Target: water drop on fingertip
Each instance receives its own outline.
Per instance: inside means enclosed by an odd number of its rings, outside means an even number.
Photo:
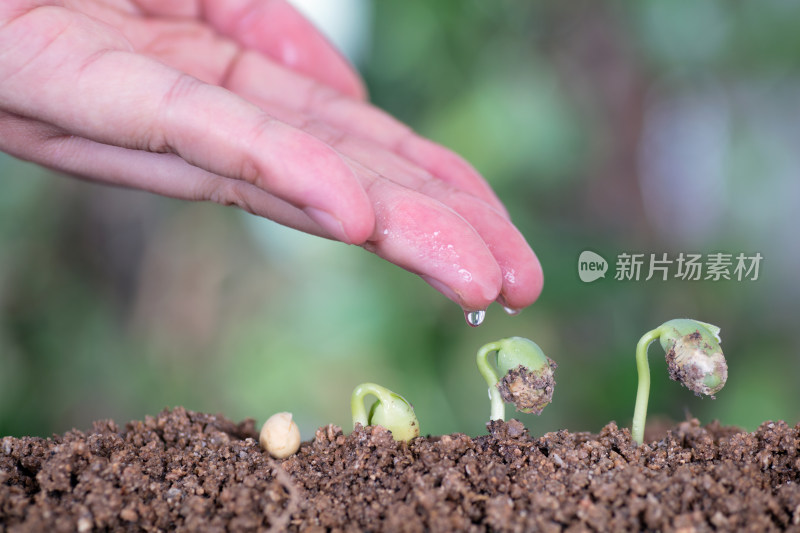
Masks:
[[[521,313],[521,309],[514,309],[509,307],[503,306],[503,308],[506,313],[511,316],[515,316]]]
[[[476,327],[482,324],[484,320],[486,312],[485,310],[479,310],[475,311],[464,311],[465,318],[468,324],[472,327]]]

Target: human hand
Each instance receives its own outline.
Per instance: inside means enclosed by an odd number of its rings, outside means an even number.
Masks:
[[[347,63],[303,17],[283,0],[4,0],[0,6],[0,151],[78,176],[189,200],[206,200],[236,206],[290,227],[362,247],[418,275],[465,310],[482,310],[495,300],[516,311],[532,303],[542,290],[540,263],[484,179],[455,154],[423,138],[365,101],[363,84]]]

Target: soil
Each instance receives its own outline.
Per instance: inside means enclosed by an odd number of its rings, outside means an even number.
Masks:
[[[90,432],[72,431],[50,439],[5,437],[0,442],[0,531],[180,530],[185,531],[497,531],[620,531],[624,530],[703,531],[800,531],[800,427],[769,421],[752,434],[714,423],[702,428],[695,419],[673,426],[661,439],[637,448],[631,441],[629,431],[609,423],[599,434],[558,432],[533,439],[519,421],[490,423],[487,434],[473,438],[460,434],[415,439],[409,443],[396,443],[382,427],[359,428],[347,436],[336,426],[324,427],[292,457],[279,461],[271,459],[259,448],[253,420],[236,424],[224,418],[178,408],[128,424],[122,431],[111,421],[97,422]]]

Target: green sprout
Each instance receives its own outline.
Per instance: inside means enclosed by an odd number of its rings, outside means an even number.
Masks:
[[[372,383],[363,383],[355,387],[351,397],[351,409],[354,429],[357,423],[363,426],[379,425],[390,431],[394,439],[398,441],[408,441],[420,434],[419,424],[411,404],[401,396],[382,386]],[[364,398],[368,395],[374,395],[378,400],[372,405],[368,416],[364,405]]]
[[[725,358],[720,347],[719,327],[710,324],[689,319],[674,319],[645,334],[637,344],[636,357],[639,381],[631,433],[634,441],[638,444],[642,444],[649,396],[650,376],[647,354],[648,347],[654,340],[659,340],[665,352],[671,379],[679,382],[694,392],[697,396],[708,395],[713,399],[715,394],[724,387],[727,377],[727,366]]]
[[[490,420],[505,420],[505,402],[513,403],[520,412],[540,414],[544,407],[551,402],[555,384],[553,372],[557,365],[545,355],[537,344],[525,338],[511,337],[486,344],[477,352],[477,363],[479,370],[489,386],[489,395],[491,402]],[[496,371],[489,361],[489,355],[496,351]]]

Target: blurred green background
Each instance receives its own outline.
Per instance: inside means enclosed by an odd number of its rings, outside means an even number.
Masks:
[[[766,419],[800,420],[799,318],[800,119],[800,3],[773,0],[757,2],[543,2],[416,1],[352,2],[321,19],[360,67],[374,102],[424,134],[462,153],[487,177],[538,254],[545,270],[545,289],[538,303],[513,318],[493,304],[482,327],[469,329],[460,310],[419,279],[358,249],[304,235],[225,207],[181,202],[82,182],[0,155],[0,435],[48,435],[109,417],[123,423],[174,405],[261,422],[275,411],[292,410],[306,440],[320,424],[335,423],[349,429],[349,395],[356,383],[374,380],[404,395],[414,404],[424,433],[483,433],[489,410],[485,384],[475,368],[474,353],[485,342],[513,334],[533,338],[559,364],[554,400],[541,416],[518,415],[535,435],[562,428],[597,431],[610,420],[629,425],[637,386],[633,352],[640,335],[669,318],[688,316],[720,325],[730,371],[728,384],[715,401],[698,398],[668,378],[663,355],[653,346],[650,419],[683,420],[687,414],[753,429]],[[614,281],[613,263],[620,252],[763,254],[758,281]],[[611,262],[611,275],[590,284],[578,280],[577,257],[588,248]]]

